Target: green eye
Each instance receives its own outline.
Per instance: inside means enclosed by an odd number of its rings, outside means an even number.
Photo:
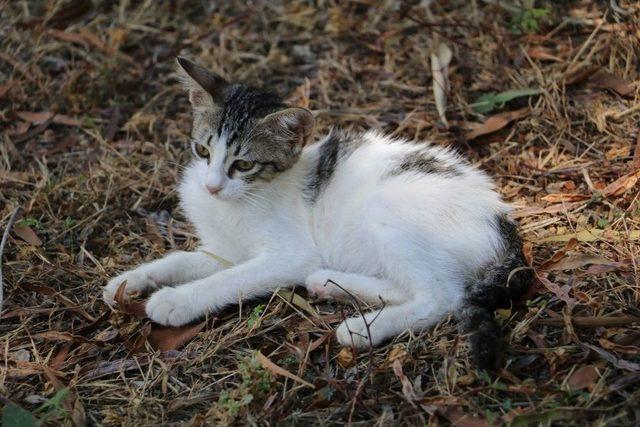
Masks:
[[[200,144],[196,144],[195,146],[195,150],[197,155],[202,158],[208,158],[209,156],[209,151],[205,146]]]
[[[250,161],[246,160],[237,160],[233,163],[233,167],[237,170],[243,172],[249,171],[250,170],[255,166],[255,162]]]

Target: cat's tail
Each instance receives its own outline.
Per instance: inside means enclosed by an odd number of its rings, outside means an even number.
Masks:
[[[527,265],[522,250],[522,243],[517,231],[516,225],[504,216],[498,216],[495,225],[504,243],[504,249],[495,261],[481,269],[475,277],[467,283],[466,293],[463,300],[462,309],[459,315],[461,332],[470,334],[470,345],[473,358],[476,365],[479,370],[493,371],[500,366],[504,352],[504,342],[501,329],[494,316],[494,310],[501,308],[510,308],[512,303],[523,296],[533,279],[533,272]]]

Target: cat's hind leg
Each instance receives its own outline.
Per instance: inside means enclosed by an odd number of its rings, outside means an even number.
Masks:
[[[422,299],[398,305],[386,306],[381,309],[372,311],[365,314],[349,318],[342,322],[336,330],[336,336],[339,343],[344,346],[351,346],[357,349],[366,349],[372,345],[376,346],[388,339],[395,337],[408,329],[416,331],[432,326],[445,317],[450,312],[455,308],[444,304],[438,304],[431,300]]]
[[[316,271],[307,277],[305,281],[305,285],[310,295],[320,298],[334,299],[349,302],[351,298],[350,294],[368,303],[375,304],[383,303],[388,304],[399,304],[408,301],[411,297],[410,292],[402,287],[389,281],[369,276],[326,269],[322,269]]]
[[[110,280],[103,290],[103,298],[106,303],[112,306],[115,302],[114,297],[119,286],[126,281],[125,300],[133,293],[142,292],[168,285],[175,285],[206,277],[224,268],[220,262],[205,253],[200,251],[193,252],[177,251],[169,254],[163,258],[141,265],[134,269],[123,273]]]

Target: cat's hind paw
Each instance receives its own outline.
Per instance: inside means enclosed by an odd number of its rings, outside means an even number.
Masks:
[[[187,324],[199,316],[194,312],[193,303],[187,294],[179,288],[175,288],[167,287],[155,292],[149,299],[146,305],[146,315],[153,321],[162,325],[169,326],[181,326]]]
[[[352,347],[358,350],[364,350],[369,349],[372,345],[377,346],[381,341],[379,334],[376,333],[376,328],[372,323],[368,329],[362,317],[352,317],[342,322],[338,327],[336,331],[336,337],[340,345],[347,347]],[[369,334],[371,334],[371,339],[369,338]]]
[[[346,299],[346,294],[332,278],[336,274],[331,270],[321,269],[308,276],[305,281],[305,286],[310,296],[319,299],[335,299],[337,300]]]
[[[105,287],[103,291],[103,299],[108,305],[113,306],[116,304],[115,297],[118,289],[122,283],[126,282],[126,286],[124,295],[124,299],[128,300],[132,294],[139,293],[151,288],[157,288],[157,284],[150,275],[134,270],[120,274],[120,275],[111,279]]]

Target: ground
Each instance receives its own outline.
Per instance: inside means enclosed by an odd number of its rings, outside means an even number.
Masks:
[[[0,326],[0,392],[6,426],[18,416],[46,419],[52,424],[101,425],[218,424],[434,424],[470,426],[495,425],[636,425],[640,424],[639,221],[638,180],[640,176],[640,5],[633,1],[421,1],[274,2],[102,1],[4,1],[0,1],[0,217],[3,230],[14,222],[2,252],[4,295]],[[398,136],[451,146],[492,175],[505,199],[512,202],[537,279],[525,300],[498,314],[509,346],[503,370],[492,377],[477,373],[469,359],[466,338],[458,335],[454,318],[419,334],[407,333],[370,353],[358,354],[338,346],[332,331],[342,318],[357,309],[351,304],[319,304],[300,290],[237,306],[188,328],[165,330],[140,317],[141,302],[112,311],[100,300],[101,288],[115,273],[178,248],[195,248],[198,240],[178,208],[175,184],[188,157],[189,107],[174,73],[174,57],[182,54],[232,79],[270,87],[317,115],[319,136],[333,126],[356,128],[376,127]],[[448,75],[449,91],[438,90]]]

